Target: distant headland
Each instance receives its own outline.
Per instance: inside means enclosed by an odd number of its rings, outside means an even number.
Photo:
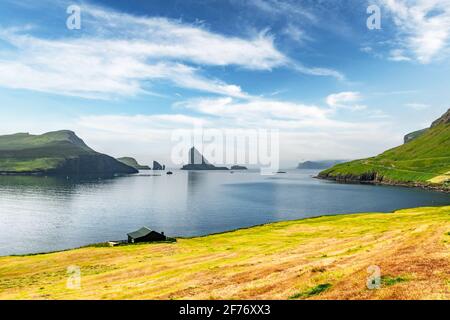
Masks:
[[[51,132],[40,135],[32,135],[28,133],[20,133],[0,136],[0,174],[40,175],[102,175],[131,174],[139,172],[135,168],[119,161],[112,157],[95,151],[85,144],[74,132],[67,130]]]

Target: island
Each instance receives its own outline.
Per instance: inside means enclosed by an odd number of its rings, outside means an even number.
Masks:
[[[153,161],[153,170],[165,170],[165,165],[160,164],[158,161]]]
[[[203,155],[194,147],[192,147],[189,151],[189,155],[188,164],[184,165],[181,169],[182,170],[230,170],[226,167],[218,167],[213,165],[209,163]]]
[[[345,160],[324,160],[320,161],[308,161],[302,162],[298,164],[297,169],[326,169],[332,167],[337,164],[345,162]]]
[[[110,156],[95,151],[86,145],[73,131],[67,130],[51,132],[40,135],[32,135],[28,133],[20,133],[0,136],[0,174],[43,175],[104,175],[127,174],[137,173],[138,170],[121,162]]]
[[[404,144],[395,148],[388,150],[381,154],[375,157],[348,162],[340,164],[319,173],[318,177],[321,178],[345,182],[358,182],[419,187],[437,190],[439,191],[450,192],[450,109],[436,121],[435,120],[429,128],[420,132],[407,135]]]
[[[138,170],[150,170],[152,169],[148,166],[139,164],[137,160],[131,157],[123,157],[121,158],[117,158],[117,160],[125,164]]]
[[[231,165],[231,170],[247,170],[247,167],[238,165],[233,165],[232,167]]]

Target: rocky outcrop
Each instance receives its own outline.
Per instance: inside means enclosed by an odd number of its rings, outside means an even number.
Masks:
[[[116,159],[121,162],[138,170],[151,170],[151,168],[150,167],[146,165],[142,165],[137,162],[137,160],[131,157],[124,157]]]
[[[412,132],[404,136],[404,143],[407,143],[421,136],[426,133],[429,129],[440,125],[441,124],[446,124],[450,123],[450,108],[449,110],[431,124],[430,128],[427,128]]]
[[[450,108],[449,108],[446,113],[443,114],[440,118],[436,120],[432,123],[431,127],[433,127],[437,126],[441,124],[449,124],[450,122]]]
[[[230,170],[226,167],[217,167],[209,163],[201,153],[194,147],[192,147],[189,151],[189,155],[188,164],[183,166],[180,170]]]
[[[165,165],[161,165],[159,162],[155,161],[153,161],[153,170],[165,170]]]
[[[377,172],[369,172],[358,175],[348,174],[338,174],[334,175],[321,172],[316,178],[317,178],[335,181],[341,183],[369,184],[378,185],[396,186],[409,187],[419,188],[436,191],[447,193],[450,193],[450,186],[445,184],[436,184],[424,182],[414,181],[399,181],[387,178]]]
[[[404,143],[407,143],[419,137],[425,133],[429,129],[427,128],[412,132],[404,136]]]

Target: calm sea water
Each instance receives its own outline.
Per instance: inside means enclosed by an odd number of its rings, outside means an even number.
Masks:
[[[103,180],[78,181],[54,178],[34,177],[0,177],[0,255],[31,253],[65,249],[103,241],[125,239],[127,233],[143,226],[174,236],[192,236],[218,232],[275,221],[303,218],[331,214],[380,211],[387,212],[404,207],[450,205],[450,198],[448,194],[398,187],[340,184],[311,178],[318,172],[303,170],[294,171],[274,176],[262,176],[257,172],[191,172],[175,171],[173,175],[148,176],[144,174]]]

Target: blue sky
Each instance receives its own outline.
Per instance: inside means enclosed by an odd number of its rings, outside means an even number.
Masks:
[[[115,156],[130,155],[145,163],[155,158],[170,163],[170,136],[174,129],[200,125],[216,128],[252,128],[281,130],[281,164],[289,166],[306,159],[355,158],[373,155],[399,144],[404,134],[426,126],[450,107],[450,50],[450,1],[421,0],[327,1],[260,0],[112,1],[26,1],[4,0],[0,5],[0,115],[3,121],[0,134],[19,132],[39,133],[60,129],[73,129],[92,147]],[[81,7],[81,30],[68,30],[66,8],[73,3]],[[381,30],[369,30],[366,25],[367,6],[377,4],[381,10]]]

